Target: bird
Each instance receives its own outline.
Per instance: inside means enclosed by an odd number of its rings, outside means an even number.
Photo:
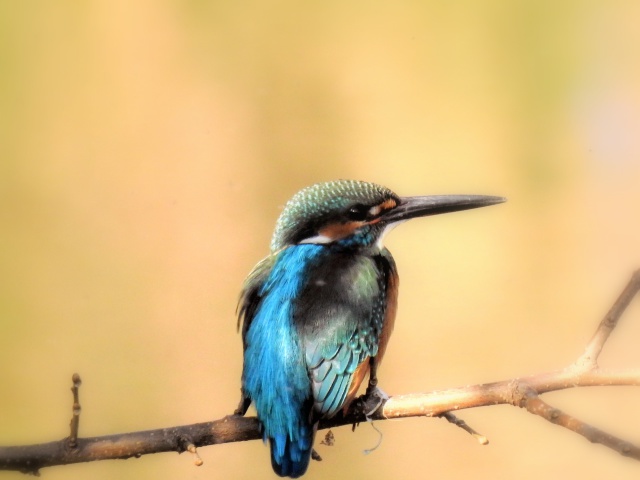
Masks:
[[[273,470],[278,476],[297,478],[305,473],[309,465],[318,422],[348,409],[367,375],[369,379],[364,399],[387,398],[378,386],[377,370],[384,355],[394,324],[398,293],[398,275],[394,259],[383,244],[384,237],[392,228],[409,219],[488,206],[506,201],[503,197],[478,195],[441,195],[401,197],[386,187],[373,183],[351,180],[337,180],[312,185],[302,189],[286,203],[276,223],[270,246],[270,254],[258,263],[245,280],[238,305],[238,329],[242,332],[243,362],[240,403],[234,414],[244,415],[252,402],[256,410],[264,441],[269,443]]]

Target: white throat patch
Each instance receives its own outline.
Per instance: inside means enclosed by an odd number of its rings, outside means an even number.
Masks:
[[[384,247],[383,242],[386,235],[397,226],[403,223],[408,220],[399,220],[401,221],[394,222],[387,225],[382,232],[376,244],[379,249],[383,249]]]

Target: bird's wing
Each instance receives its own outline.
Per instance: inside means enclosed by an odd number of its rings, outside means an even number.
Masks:
[[[312,385],[315,413],[320,417],[331,417],[350,402],[366,374],[369,358],[377,355],[385,315],[388,279],[391,269],[388,261],[381,255],[374,258],[364,257],[357,260],[348,259],[339,266],[335,265],[323,275],[318,275],[328,281],[309,285],[304,293],[306,305],[299,313],[303,318],[298,321],[301,345],[304,350],[307,367]]]
[[[375,343],[362,334],[362,330],[356,328],[345,330],[338,334],[339,341],[333,340],[326,341],[306,342],[305,349],[307,366],[312,384],[315,413],[321,417],[329,417],[335,414],[345,405],[355,372],[362,363],[366,364],[370,356],[375,356],[377,349]]]
[[[242,337],[244,342],[246,334],[255,315],[262,298],[261,295],[261,290],[271,271],[277,258],[277,254],[272,254],[259,262],[245,280],[240,296],[237,307],[238,320],[237,327],[239,331],[242,327]]]

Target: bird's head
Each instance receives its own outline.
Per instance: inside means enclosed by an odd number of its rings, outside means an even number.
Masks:
[[[294,195],[287,203],[277,222],[270,248],[275,251],[287,246],[306,243],[321,244],[331,244],[348,248],[368,247],[376,244],[380,245],[384,234],[395,225],[413,218],[487,206],[506,201],[503,197],[472,195],[445,195],[400,197],[386,187],[367,182],[348,180],[338,180],[313,185],[305,188]]]

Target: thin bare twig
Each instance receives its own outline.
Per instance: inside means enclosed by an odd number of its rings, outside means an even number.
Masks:
[[[482,445],[488,445],[489,441],[486,436],[479,433],[469,426],[464,420],[460,419],[451,412],[446,412],[439,416],[446,419],[448,422],[457,426],[465,431],[471,435]]]
[[[81,379],[78,373],[74,373],[72,377],[73,385],[71,389],[73,396],[72,418],[70,422],[70,430],[69,443],[68,441],[69,448],[74,449],[77,447],[77,441],[79,429],[79,422],[81,407],[79,401],[79,388],[81,384]]]
[[[578,358],[575,364],[578,368],[592,368],[596,367],[599,356],[605,344],[611,333],[616,327],[621,316],[640,289],[640,270],[636,270],[633,274],[629,282],[619,297],[605,316],[600,323],[594,335],[588,344],[582,356]]]
[[[187,447],[187,451],[191,453],[193,456],[194,460],[194,464],[197,466],[202,466],[204,462],[203,461],[199,455],[199,454],[195,445],[190,443]]]
[[[586,423],[550,405],[539,397],[535,391],[531,390],[527,392],[523,408],[526,408],[529,412],[542,417],[550,422],[564,427],[581,435],[593,443],[599,443],[614,450],[623,455],[632,457],[640,460],[640,448]]]

